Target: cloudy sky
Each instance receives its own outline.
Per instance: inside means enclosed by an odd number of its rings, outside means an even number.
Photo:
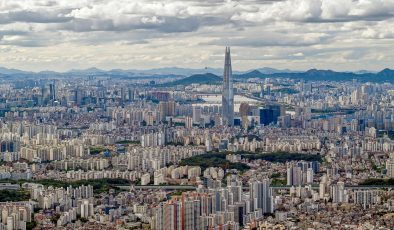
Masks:
[[[55,70],[60,71],[93,67],[105,69],[144,69],[175,66],[192,68],[223,67],[224,45],[232,46],[233,69],[244,70],[263,67],[284,68],[303,70],[311,68],[343,70],[377,70],[388,67],[394,68],[394,0],[221,0],[164,0],[160,1],[144,0],[0,0],[0,66],[34,71],[45,70]]]

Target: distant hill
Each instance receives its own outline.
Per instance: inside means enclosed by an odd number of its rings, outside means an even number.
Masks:
[[[235,79],[236,78],[243,79],[254,78],[265,78],[270,77],[268,76],[272,74],[267,74],[263,73],[258,70],[254,70],[243,74],[235,75],[233,73]]]
[[[105,70],[94,67],[85,69],[72,69],[68,71],[64,72],[48,71],[48,70],[37,72],[33,72],[25,71],[14,69],[9,69],[0,67],[0,74],[7,74],[11,75],[22,74],[48,74],[65,75],[70,74],[82,76],[85,75],[93,75],[97,74],[112,75],[142,76],[161,75],[166,75],[189,76],[199,74],[211,73],[219,76],[223,74],[223,68],[214,68],[208,67],[197,69],[190,68],[168,67],[140,70],[142,69],[119,69]],[[265,74],[280,73],[287,72],[285,73],[296,72],[288,69],[282,70],[275,69],[273,68],[265,67],[256,69]],[[233,74],[243,74],[251,71],[239,71],[233,70]]]
[[[112,78],[116,78],[126,80],[131,78],[135,79],[142,78],[140,79],[154,78],[161,79],[166,78],[175,80],[172,82],[166,83],[160,86],[166,86],[187,85],[195,83],[201,83],[216,84],[222,82],[222,74],[223,70],[220,68],[211,68],[207,67],[203,69],[195,69],[172,67],[144,70],[135,70],[131,69],[127,70],[118,69],[108,70],[104,70],[96,68],[92,68],[76,70],[71,70],[67,72],[44,71],[38,72],[32,72],[15,69],[11,69],[0,67],[0,78],[4,79],[19,80],[34,79],[38,77],[42,78],[65,77],[75,76],[79,77],[98,76],[104,76]],[[309,81],[350,81],[354,79],[363,82],[375,82],[380,83],[385,82],[394,83],[394,70],[389,69],[385,69],[379,72],[373,72],[364,70],[353,72],[338,72],[330,70],[325,70],[311,69],[307,71],[294,71],[286,69],[280,70],[266,67],[245,72],[235,71],[233,73],[235,81],[245,81],[250,78],[288,78]],[[179,78],[184,78],[179,80]]]
[[[268,74],[281,73],[292,73],[303,72],[301,71],[294,71],[289,69],[285,69],[281,70],[267,67],[262,68],[256,69],[258,71],[264,74]],[[246,71],[249,72],[251,71]]]
[[[332,81],[350,81],[356,79],[362,82],[387,82],[394,83],[394,70],[389,69],[385,69],[377,73],[366,72],[366,73],[341,72],[337,72],[330,70],[322,70],[312,69],[305,72],[280,73],[264,74],[257,70],[242,74],[234,75],[234,78],[238,80],[245,80],[249,78],[285,78],[300,79],[308,81],[325,81],[323,80]]]
[[[105,70],[97,69],[99,68],[91,67],[93,68],[83,69],[73,69],[67,72],[67,73],[82,74],[100,73],[102,73],[106,72]]]
[[[383,79],[390,78],[394,78],[394,70],[392,70],[387,68],[383,70],[382,71],[377,73],[376,76]]]
[[[217,84],[222,82],[222,78],[216,75],[209,73],[205,73],[207,74],[198,74],[178,80],[160,85],[158,86],[168,87],[180,85],[200,84]]]
[[[0,68],[0,73],[3,74],[7,75],[18,74],[28,74],[33,72],[29,72],[16,69],[12,69],[1,67]]]
[[[216,74],[220,74],[224,71],[223,70],[219,68],[211,68],[207,67],[203,69],[180,68],[178,68],[180,67],[167,67],[163,68],[160,68],[144,70],[139,70],[135,69],[131,70],[127,70],[130,72],[142,74],[170,74],[188,76],[199,74],[211,73]]]

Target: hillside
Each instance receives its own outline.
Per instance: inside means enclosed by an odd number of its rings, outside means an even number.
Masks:
[[[348,72],[338,72],[330,70],[322,70],[312,69],[305,72],[295,73],[282,73],[264,74],[257,70],[252,71],[244,74],[235,75],[235,78],[239,80],[245,80],[249,78],[287,78],[308,80],[321,81],[325,80],[332,81],[350,81],[356,79],[362,82],[387,82],[394,83],[394,70],[385,69],[380,72],[376,73],[367,73],[359,74]]]
[[[222,78],[216,75],[209,73],[205,73],[207,74],[198,74],[178,80],[160,85],[158,86],[167,87],[168,87],[180,85],[201,84],[218,84],[222,82]]]
[[[14,69],[8,69],[0,66],[0,79],[17,80],[26,79],[49,78],[78,77],[105,76],[118,79],[149,79],[156,78],[160,79],[167,78],[173,78],[174,82],[170,82],[157,86],[166,86],[189,85],[194,83],[203,84],[220,84],[222,80],[220,68],[193,69],[181,68],[166,68],[147,70],[129,70],[115,69],[106,71],[97,68],[93,68],[77,70],[71,70],[67,72],[44,71],[38,72],[31,72]],[[362,71],[350,72],[339,72],[331,70],[324,70],[312,69],[303,72],[288,70],[280,70],[269,68],[261,68],[245,72],[233,71],[234,81],[244,81],[250,78],[285,78],[298,79],[308,81],[321,81],[325,80],[332,81],[350,81],[355,79],[361,82],[372,82],[381,83],[385,82],[394,83],[394,70],[387,68],[379,72]],[[195,74],[203,71],[208,71],[212,73]],[[190,74],[194,74],[189,77],[181,78]]]

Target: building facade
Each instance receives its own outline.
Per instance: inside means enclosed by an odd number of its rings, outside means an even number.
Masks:
[[[233,84],[232,69],[231,62],[230,47],[226,47],[225,56],[225,62],[224,71],[223,82],[222,103],[222,115],[223,123],[224,125],[233,126],[234,124],[234,99]]]

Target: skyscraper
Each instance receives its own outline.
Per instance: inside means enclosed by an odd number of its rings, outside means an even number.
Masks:
[[[260,124],[266,126],[272,123],[275,124],[279,121],[278,120],[279,116],[281,116],[281,107],[278,105],[268,105],[267,108],[264,108],[260,109]]]
[[[234,96],[233,87],[232,68],[231,64],[230,47],[226,47],[225,54],[225,62],[224,71],[223,82],[222,103],[222,115],[223,123],[224,125],[233,126],[234,124]]]
[[[251,200],[250,201],[250,208],[252,212],[261,209],[261,213],[263,214],[268,213],[272,213],[274,210],[272,196],[272,192],[270,186],[270,180],[268,179],[264,179],[261,181],[256,181],[252,180],[249,185],[249,196]]]

